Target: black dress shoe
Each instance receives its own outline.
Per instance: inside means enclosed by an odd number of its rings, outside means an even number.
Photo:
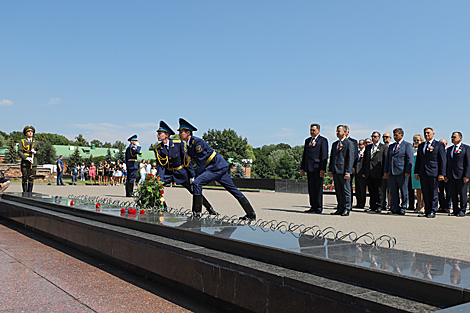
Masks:
[[[425,216],[428,218],[435,218],[436,214],[434,213],[429,213],[429,214]]]
[[[349,216],[349,212],[350,211],[346,210],[339,215],[343,216]]]
[[[331,215],[340,215],[343,213],[339,210],[336,211],[331,213],[329,214]]]
[[[459,214],[455,214],[453,211],[452,213],[448,213],[448,216],[456,216]]]
[[[399,211],[398,210],[397,215],[405,215],[406,211],[407,210],[403,209]]]
[[[420,213],[419,212],[418,217],[426,217],[428,216],[424,213]]]
[[[377,208],[375,211],[375,212],[380,214],[382,211],[382,209],[381,208]]]
[[[389,211],[387,214],[392,215],[399,214],[393,211]]]
[[[370,208],[367,209],[364,209],[364,212],[371,212],[376,211]]]
[[[465,212],[464,211],[460,211],[457,215],[454,216],[461,217],[465,217]]]
[[[304,213],[314,213],[315,211],[315,209],[311,208],[308,210],[304,211]]]

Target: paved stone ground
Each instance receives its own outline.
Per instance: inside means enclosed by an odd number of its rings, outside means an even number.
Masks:
[[[208,313],[221,311],[190,297],[142,278],[129,272],[29,231],[21,228],[8,221],[0,220],[0,312],[126,312],[193,312]]]
[[[396,248],[406,250],[431,254],[452,258],[470,260],[470,249],[466,240],[470,238],[470,216],[463,218],[451,217],[439,212],[435,219],[418,218],[416,213],[409,212],[406,216],[393,216],[385,214],[366,213],[361,210],[354,210],[349,217],[334,216],[330,215],[336,205],[335,195],[324,195],[324,210],[322,215],[303,213],[303,211],[308,209],[308,195],[264,192],[244,192],[246,196],[254,207],[258,218],[265,220],[287,221],[308,226],[317,225],[321,228],[332,227],[345,233],[352,232],[359,234],[370,232],[377,237],[384,234],[397,238],[397,244]],[[124,186],[86,186],[82,185],[72,186],[60,186],[40,184],[36,184],[34,188],[35,192],[53,195],[67,196],[71,194],[80,195],[91,195],[123,200],[130,199],[124,197]],[[224,215],[244,215],[243,211],[236,200],[225,190],[204,189],[204,194],[218,212]],[[170,206],[179,208],[183,207],[190,208],[192,199],[190,194],[183,188],[165,188],[165,199]],[[21,191],[21,184],[14,182],[7,191]]]

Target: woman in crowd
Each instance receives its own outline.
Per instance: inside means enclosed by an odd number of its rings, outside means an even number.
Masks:
[[[139,185],[140,185],[144,182],[146,174],[146,166],[144,158],[139,165],[140,171],[140,176],[141,176],[139,181],[138,184]]]
[[[113,186],[115,184],[114,179],[115,166],[111,161],[109,164],[110,167],[109,168],[108,179],[111,186]]]
[[[103,182],[104,168],[104,167],[102,162],[100,160],[98,168],[98,180],[100,186]]]
[[[122,184],[126,184],[127,174],[127,167],[126,163],[123,163],[122,166]]]
[[[157,172],[156,163],[153,163],[151,170],[151,174],[155,176],[156,176]]]
[[[110,166],[108,162],[106,161],[108,160],[104,160],[104,185],[108,185],[108,181],[110,170]]]
[[[93,162],[91,162],[91,166],[89,172],[90,178],[90,182],[92,185],[96,184],[96,177],[95,179],[96,172],[96,168]]]
[[[412,186],[413,190],[416,190],[416,197],[417,201],[416,208],[415,212],[422,213],[424,213],[424,201],[422,192],[421,188],[420,179],[416,180],[413,175],[409,178],[412,179]],[[414,159],[411,173],[414,173],[418,147],[420,143],[424,142],[424,138],[421,134],[417,134],[413,136],[413,141]],[[414,194],[410,196],[410,201],[414,201]]]
[[[116,185],[120,185],[121,181],[122,173],[122,166],[120,160],[116,160],[115,173],[115,181]]]

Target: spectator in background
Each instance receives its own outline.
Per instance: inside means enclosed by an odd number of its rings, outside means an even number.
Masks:
[[[115,181],[116,185],[120,185],[122,176],[122,165],[120,161],[121,160],[116,160],[115,173]]]
[[[140,185],[145,181],[146,171],[146,164],[144,159],[142,159],[141,163],[139,165],[140,173],[141,177],[138,183],[138,185]]]
[[[96,173],[96,168],[93,162],[91,162],[90,171],[89,169],[90,181],[91,185],[97,184],[96,183],[96,177],[95,179]]]
[[[370,138],[366,138],[365,141],[367,147],[369,145],[372,144],[372,140]]]
[[[442,180],[444,181],[439,181],[438,186],[439,210],[438,208],[437,212],[447,213],[450,213],[451,205],[451,197],[448,184],[446,180]],[[445,139],[440,139],[439,142],[443,143],[446,150],[447,146],[447,140]]]
[[[87,169],[85,165],[85,163],[82,163],[81,167],[80,168],[80,175],[81,175],[80,179],[81,181],[85,181],[86,179],[85,180],[86,169]]]
[[[382,186],[383,193],[382,202],[382,207],[385,211],[388,207],[390,207],[391,200],[390,189],[390,185],[388,179],[383,179]],[[383,144],[388,148],[391,143],[391,139],[392,137],[390,133],[384,133],[382,137],[383,141]],[[387,154],[388,156],[388,152],[387,150]]]
[[[4,173],[4,171],[0,171],[0,193],[3,193],[10,185],[10,179],[5,178]]]
[[[104,185],[108,185],[108,182],[110,170],[110,165],[107,160],[104,160],[104,177],[103,175],[104,181]]]
[[[100,186],[103,182],[104,172],[104,166],[102,162],[103,161],[100,161],[98,167],[97,171],[98,177],[98,182]]]
[[[71,170],[72,178],[72,183],[73,185],[77,185],[78,179],[78,177],[79,169],[77,164],[74,164],[74,166]]]
[[[111,161],[109,164],[109,168],[108,179],[111,186],[113,186],[115,185],[114,178],[115,164]]]
[[[155,176],[157,172],[156,163],[153,163],[152,165],[151,174]]]
[[[367,181],[364,176],[365,172],[364,156],[366,144],[365,140],[358,140],[358,151],[356,152],[357,156],[353,166],[353,169],[355,180],[356,206],[354,208],[364,209],[366,201],[366,197]]]
[[[63,182],[63,178],[64,164],[62,160],[64,156],[60,155],[57,161],[57,185],[63,186],[65,185]]]
[[[152,166],[150,162],[150,159],[147,160],[146,169],[146,175],[150,174],[151,172]]]
[[[415,203],[414,202],[414,194],[415,194],[414,190],[416,190],[416,200],[417,198],[416,208],[415,212],[422,213],[424,213],[424,204],[422,192],[421,187],[420,180],[412,179],[411,178],[412,190],[412,194],[411,192],[409,198],[410,204],[410,208],[411,206],[411,202]],[[412,170],[412,173],[414,173],[415,166],[418,147],[424,140],[423,136],[420,134],[415,134],[413,137],[413,142],[414,158]]]
[[[126,184],[127,178],[127,166],[125,162],[122,165],[122,184]]]

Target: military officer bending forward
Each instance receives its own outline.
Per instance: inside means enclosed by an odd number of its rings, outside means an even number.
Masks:
[[[181,185],[185,188],[193,195],[193,191],[189,179],[194,177],[194,172],[193,168],[190,164],[190,160],[187,154],[187,148],[181,140],[177,140],[169,139],[169,136],[176,134],[164,121],[160,121],[160,126],[157,132],[157,138],[161,143],[156,146],[155,151],[155,155],[158,163],[157,174],[164,183],[167,184],[175,183]],[[211,206],[205,197],[203,197],[203,205],[211,215],[216,215],[218,214]]]
[[[198,130],[184,119],[180,118],[179,121],[180,126],[178,130],[180,139],[186,142],[188,146],[188,155],[196,164],[197,168],[196,177],[193,183],[193,203],[192,210],[195,212],[201,212],[203,200],[202,191],[202,187],[213,181],[217,181],[239,201],[246,214],[242,219],[256,219],[256,215],[251,205],[247,199],[235,186],[228,172],[228,164],[224,158],[217,153],[202,139],[193,136],[193,132]]]

